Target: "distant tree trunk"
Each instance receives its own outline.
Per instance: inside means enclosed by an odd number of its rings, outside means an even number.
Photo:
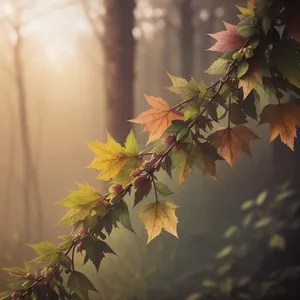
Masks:
[[[24,230],[23,239],[28,240],[31,236],[31,232],[35,232],[38,238],[41,238],[43,234],[43,214],[38,183],[38,179],[36,175],[36,171],[33,162],[31,147],[29,128],[27,105],[27,100],[24,79],[24,70],[22,62],[22,52],[23,40],[20,32],[21,26],[17,24],[14,28],[16,36],[16,40],[13,49],[13,58],[15,70],[15,79],[17,88],[18,110],[20,126],[20,132],[23,157],[23,186],[24,208]],[[34,224],[34,228],[32,227],[34,222],[32,223],[33,215],[36,211],[36,220],[37,224]],[[33,199],[31,199],[31,191],[33,191]]]
[[[129,131],[131,126],[127,121],[133,117],[133,105],[134,91],[133,92],[134,72],[135,42],[132,34],[132,30],[134,25],[134,16],[133,12],[135,5],[135,0],[104,0],[105,15],[103,19],[105,31],[103,39],[104,53],[104,71],[105,89],[107,104],[107,110],[105,114],[108,120],[107,128],[108,132],[112,134],[117,141],[123,142]]]
[[[187,78],[191,75],[193,75],[193,71],[194,59],[193,61],[194,53],[194,34],[193,17],[194,15],[192,7],[192,0],[180,0],[178,6],[179,4],[179,11],[181,26],[179,36],[180,41],[181,61],[181,76]]]

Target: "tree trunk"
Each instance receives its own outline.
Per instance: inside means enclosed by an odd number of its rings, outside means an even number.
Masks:
[[[123,142],[128,134],[131,124],[127,121],[133,118],[133,107],[134,91],[133,87],[134,75],[135,42],[132,34],[132,30],[134,25],[134,16],[133,12],[135,5],[135,0],[104,0],[105,14],[103,19],[105,31],[103,41],[104,45],[104,71],[105,89],[107,105],[107,109],[105,113],[107,118],[107,129],[118,142]]]
[[[20,32],[20,26],[16,26],[15,31],[17,38],[13,48],[13,55],[15,71],[15,77],[17,89],[17,97],[18,101],[20,132],[23,157],[23,186],[24,208],[24,231],[23,238],[28,241],[31,237],[31,232],[36,232],[37,238],[41,238],[43,234],[43,214],[38,183],[38,179],[36,175],[36,171],[34,166],[32,156],[29,129],[27,106],[27,100],[24,79],[24,71],[22,63],[22,38]],[[36,211],[36,220],[37,224],[32,224],[33,215]],[[34,199],[31,199],[31,191],[33,191]]]
[[[181,25],[180,34],[181,68],[181,77],[187,78],[193,75],[193,69],[194,59],[193,61],[194,53],[194,34],[193,17],[192,0],[183,0],[179,2],[179,10]]]

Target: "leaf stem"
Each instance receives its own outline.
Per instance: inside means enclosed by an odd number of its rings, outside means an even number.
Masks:
[[[157,204],[159,202],[158,197],[157,188],[155,182],[155,180],[153,175],[152,173],[151,178],[155,194],[156,202]]]

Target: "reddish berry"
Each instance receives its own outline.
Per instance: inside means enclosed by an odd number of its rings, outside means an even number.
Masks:
[[[173,135],[167,135],[169,136],[165,136],[162,140],[165,145],[170,146],[176,141],[175,136]]]
[[[140,173],[140,170],[136,169],[134,170],[130,173],[130,175],[133,179],[134,178],[138,177]]]
[[[112,186],[112,191],[113,189],[114,193],[118,194],[122,193],[123,189],[123,188],[122,184],[115,184]]]

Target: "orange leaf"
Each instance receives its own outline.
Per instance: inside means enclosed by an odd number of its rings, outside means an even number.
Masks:
[[[160,97],[154,97],[146,95],[145,96],[149,104],[152,108],[146,111],[141,113],[138,117],[129,121],[145,125],[143,132],[149,131],[150,134],[148,142],[149,143],[161,137],[167,128],[171,125],[173,120],[180,119],[184,118],[179,114],[171,110],[168,103]]]
[[[217,41],[212,47],[208,49],[209,51],[224,52],[231,50],[237,50],[241,49],[244,43],[244,39],[243,37],[239,35],[237,26],[224,22],[226,29],[225,31],[221,31],[213,34],[208,34],[212,37],[217,40]]]
[[[253,89],[258,88],[263,88],[262,73],[261,67],[259,62],[252,60],[248,70],[246,74],[239,79],[239,83],[238,87],[243,89],[244,100],[245,99],[246,99]]]
[[[283,14],[283,15],[282,19],[286,26],[287,31],[289,31],[293,37],[297,42],[300,42],[300,20],[299,16],[300,6],[300,2],[298,1],[289,1],[288,5]]]
[[[255,6],[255,4],[256,0],[248,0],[247,3],[247,8],[253,9]]]
[[[259,138],[255,133],[248,128],[242,125],[239,125],[232,128],[228,128],[216,131],[215,133],[211,134],[208,138],[212,143],[212,145],[216,147],[220,147],[220,152],[222,157],[233,167],[241,151],[251,157],[251,153],[249,145],[251,141]]]
[[[270,142],[279,136],[280,136],[281,141],[293,150],[294,150],[294,140],[297,135],[296,130],[296,126],[300,126],[300,107],[292,103],[288,102],[288,103],[273,105],[272,104],[265,106],[261,114],[260,118],[260,124],[269,123],[270,125]]]

